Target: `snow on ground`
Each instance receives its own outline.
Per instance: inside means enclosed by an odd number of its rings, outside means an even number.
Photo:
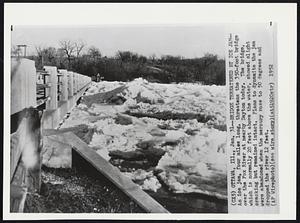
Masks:
[[[123,98],[124,103],[91,103],[87,105],[83,102],[73,109],[69,118],[63,123],[62,128],[85,124],[96,130],[89,145],[106,159],[112,161],[113,159],[124,160],[128,163],[137,162],[149,162],[152,166],[147,169],[129,169],[123,172],[145,190],[157,191],[161,186],[159,180],[169,187],[173,192],[180,193],[198,192],[226,199],[226,140],[225,123],[226,95],[224,86],[206,86],[188,83],[180,84],[165,84],[151,83],[139,78],[129,82],[109,82],[105,81],[97,83],[93,82],[91,86],[86,93],[86,97],[100,96],[105,98],[107,92],[119,89],[114,96]]]

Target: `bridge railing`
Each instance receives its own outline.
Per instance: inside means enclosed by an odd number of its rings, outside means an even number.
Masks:
[[[40,179],[41,151],[39,147],[41,143],[41,137],[33,137],[33,142],[26,142],[33,136],[38,136],[36,129],[25,127],[34,120],[42,123],[38,128],[55,128],[67,112],[75,105],[77,100],[84,92],[91,81],[90,77],[63,69],[58,69],[54,66],[44,66],[43,70],[36,70],[34,61],[23,58],[12,58],[11,63],[11,129],[15,124],[14,130],[11,130],[10,157],[10,212],[23,212],[24,204],[26,197],[27,191],[39,191],[40,183]],[[26,163],[26,159],[22,158],[29,144],[33,153],[38,156],[35,167],[30,169]],[[38,110],[44,110],[42,117],[38,115]]]
[[[91,78],[87,76],[79,74],[75,72],[69,71],[65,69],[58,69],[52,66],[45,66],[44,69],[45,74],[49,74],[43,77],[49,80],[43,83],[46,90],[44,97],[47,99],[46,104],[46,109],[49,110],[57,109],[59,105],[59,102],[67,101],[70,97],[72,97],[82,90],[88,84],[91,82]]]
[[[23,58],[12,58],[12,63],[11,67],[12,71],[11,80],[11,114],[14,114],[29,106],[36,107],[45,104],[45,109],[50,110],[57,109],[59,101],[66,101],[78,93],[91,82],[91,78],[81,74],[63,69],[58,69],[54,66],[44,66],[43,70],[37,70],[35,67],[34,61]]]

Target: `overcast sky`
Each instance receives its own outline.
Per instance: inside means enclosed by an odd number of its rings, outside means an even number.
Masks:
[[[30,54],[35,53],[35,46],[52,46],[58,48],[59,40],[68,39],[75,41],[81,39],[89,46],[95,46],[99,48],[103,56],[114,56],[118,50],[129,50],[147,56],[154,54],[158,56],[169,54],[175,56],[180,55],[189,58],[200,57],[207,53],[211,53],[216,54],[220,57],[224,58],[224,38],[225,32],[223,25],[201,25],[197,26],[83,26],[66,26],[15,26],[12,33],[12,45],[23,44],[28,45],[27,52]]]

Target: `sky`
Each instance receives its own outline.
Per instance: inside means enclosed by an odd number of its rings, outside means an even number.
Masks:
[[[83,40],[86,44],[86,49],[90,46],[94,46],[99,48],[103,56],[114,56],[118,50],[124,51],[127,50],[147,56],[155,55],[158,56],[165,55],[182,56],[186,58],[191,58],[200,57],[207,53],[215,54],[222,58],[224,57],[225,35],[225,30],[222,25],[210,24],[209,25],[187,26],[139,26],[130,25],[124,26],[111,25],[109,26],[17,26],[13,27],[12,36],[12,45],[23,44],[27,44],[27,55],[35,54],[35,46],[54,47],[58,48],[60,39],[69,39],[74,41]]]

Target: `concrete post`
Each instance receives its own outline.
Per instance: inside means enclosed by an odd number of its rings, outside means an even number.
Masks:
[[[82,89],[81,88],[81,81],[82,75],[80,73],[78,76],[78,90]]]
[[[62,83],[61,88],[61,100],[64,101],[68,100],[68,75],[67,70],[64,70],[62,69],[58,71],[62,72],[60,73],[62,74],[61,79]]]
[[[79,75],[80,74],[76,73],[76,93],[79,92]]]
[[[12,58],[11,65],[11,114],[18,112],[27,107],[33,106],[34,108],[36,105],[36,85],[37,77],[35,65],[34,61],[27,59],[18,59]]]
[[[68,96],[71,97],[74,95],[74,79],[73,81],[74,77],[74,73],[70,71],[68,71]]]
[[[77,92],[76,85],[76,74],[77,73],[73,72],[73,88],[74,96]]]
[[[83,75],[78,76],[80,77],[79,82],[79,89],[82,89],[83,85],[82,87],[82,83]]]
[[[78,75],[79,74],[75,73],[75,91],[76,95],[78,91]]]
[[[51,85],[48,96],[50,96],[50,100],[47,101],[46,105],[46,109],[48,110],[57,109],[58,105],[57,94],[57,80],[58,82],[57,73],[57,68],[53,66],[44,66],[44,69],[48,72],[50,76],[49,77],[49,82]]]

